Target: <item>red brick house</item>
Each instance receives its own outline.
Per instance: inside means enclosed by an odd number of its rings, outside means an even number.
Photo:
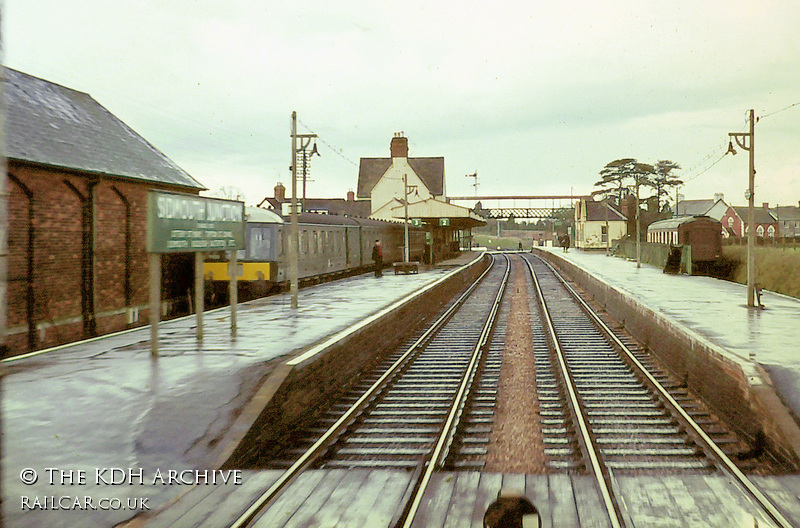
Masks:
[[[720,220],[723,230],[723,237],[747,237],[747,232],[748,206],[729,206]],[[777,221],[770,211],[767,203],[764,203],[762,207],[754,207],[754,221],[756,228],[756,237],[763,238],[775,238],[777,235],[778,225]]]
[[[6,355],[13,355],[114,331],[144,323],[148,299],[148,262],[146,250],[146,219],[147,193],[152,189],[199,193],[203,186],[88,95],[11,69],[2,69],[7,112],[6,125],[8,168],[8,279]],[[183,280],[185,258],[164,257],[165,289]]]

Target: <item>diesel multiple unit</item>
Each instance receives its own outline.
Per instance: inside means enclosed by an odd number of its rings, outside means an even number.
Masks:
[[[298,278],[306,282],[364,271],[372,266],[371,253],[375,240],[380,240],[384,251],[383,262],[387,264],[403,260],[404,224],[378,220],[322,214],[303,213],[298,216]],[[239,266],[238,277],[242,298],[251,298],[265,294],[277,286],[289,280],[289,252],[290,222],[271,210],[252,207],[246,207],[246,249],[239,251],[237,255]],[[204,273],[208,287],[214,295],[224,296],[230,276],[227,256],[223,253],[209,254],[204,264]],[[425,247],[425,234],[421,229],[409,227],[410,260],[421,260]]]

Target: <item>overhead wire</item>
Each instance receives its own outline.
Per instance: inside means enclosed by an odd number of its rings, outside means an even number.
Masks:
[[[722,161],[728,152],[727,150],[712,163],[699,172],[689,177],[684,177],[683,179],[684,183],[695,179],[709,171],[709,170]],[[796,106],[800,106],[800,102],[796,102],[783,108],[760,116],[756,116],[756,122],[788,110]],[[688,174],[704,165],[704,162],[711,158],[716,154],[728,146],[724,145],[720,148],[714,149],[711,154],[708,155],[695,164],[688,172]],[[748,127],[747,117],[745,117],[745,122],[740,130],[742,131]]]
[[[317,135],[317,140],[323,144],[340,157],[354,166],[358,168],[358,164],[353,161],[344,155],[343,149],[338,149],[330,144],[317,133],[304,123],[298,117],[297,121],[309,132]]]
[[[758,119],[763,119],[769,117],[787,110],[793,107],[800,105],[800,102],[796,102],[786,107],[776,111],[766,114],[759,116]]]

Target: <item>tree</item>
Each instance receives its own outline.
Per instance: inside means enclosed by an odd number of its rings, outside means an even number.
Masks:
[[[633,171],[636,160],[631,158],[623,158],[608,163],[600,172],[601,179],[593,185],[602,188],[592,194],[598,194],[606,198],[615,194],[617,199],[617,204],[620,204],[627,189],[626,184],[626,179],[628,179]]]
[[[677,176],[672,174],[671,171],[681,169],[680,165],[669,160],[659,160],[655,165],[655,173],[653,179],[653,186],[656,191],[656,196],[657,210],[661,211],[661,196],[665,197],[664,203],[669,204],[670,188],[683,185],[683,181],[677,179]]]
[[[225,199],[232,200],[243,201],[245,197],[244,191],[237,187],[233,186],[223,186],[213,192],[212,196]]]
[[[633,184],[635,199],[635,218],[634,223],[636,232],[635,239],[636,243],[637,267],[640,267],[640,244],[641,236],[640,213],[640,187],[645,186],[655,187],[654,180],[656,171],[653,165],[641,163],[631,158],[623,158],[608,163],[600,173],[602,179],[594,184],[608,191],[615,190],[619,193],[619,199],[621,203],[623,189],[629,189],[629,185]]]

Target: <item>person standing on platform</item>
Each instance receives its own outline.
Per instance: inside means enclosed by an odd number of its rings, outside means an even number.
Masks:
[[[383,252],[380,240],[376,240],[372,250],[372,259],[375,264],[375,277],[378,278],[382,276]]]

